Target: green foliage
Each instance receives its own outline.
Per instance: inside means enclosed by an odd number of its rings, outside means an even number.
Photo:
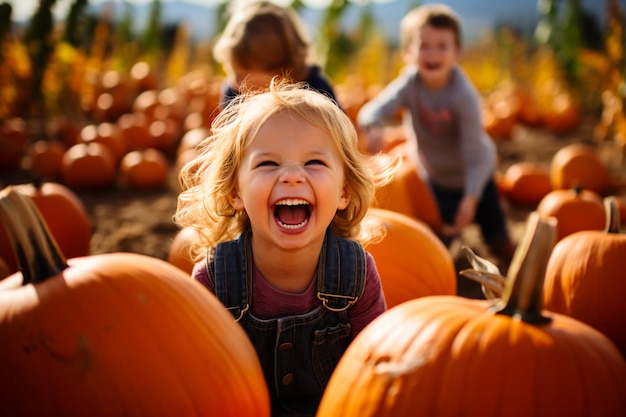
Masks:
[[[565,80],[572,89],[580,91],[585,75],[585,66],[581,59],[581,53],[583,49],[599,50],[604,48],[603,43],[603,35],[596,22],[589,12],[582,7],[580,0],[566,0],[563,9],[557,0],[540,0],[538,4],[541,19],[536,28],[535,39],[540,46],[549,46],[554,52],[557,60],[564,73]]]
[[[53,41],[51,37],[54,26],[53,15],[52,10],[56,3],[56,0],[40,0],[38,7],[28,24],[25,35],[25,41],[31,62],[32,72],[33,72],[31,93],[36,104],[40,101],[43,95],[41,90],[41,86],[45,70],[47,66],[48,60],[54,48]]]
[[[156,61],[160,53],[161,47],[161,16],[162,6],[160,0],[152,0],[148,22],[142,39],[143,43],[143,49],[147,60],[153,63]]]
[[[0,4],[0,42],[9,31],[11,26],[12,12],[12,5],[8,3],[4,2]],[[2,54],[0,52],[0,59]]]
[[[322,59],[321,65],[330,76],[340,71],[342,66],[345,65],[345,57],[350,55],[353,51],[349,40],[341,29],[341,19],[348,9],[350,5],[347,0],[333,0],[332,2],[324,12],[320,25],[321,29],[320,37],[317,41],[318,54]]]
[[[88,0],[75,0],[72,4],[66,17],[63,38],[64,41],[75,47],[80,46],[84,41],[87,29],[85,19],[86,6],[88,5]]]

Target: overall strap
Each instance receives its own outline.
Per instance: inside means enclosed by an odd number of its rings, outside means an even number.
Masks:
[[[249,309],[251,300],[252,280],[251,229],[246,232],[242,233],[238,239],[222,243],[217,245],[213,259],[209,266],[209,275],[214,275],[214,280],[215,294],[222,303],[233,315],[238,322]]]
[[[347,310],[351,305],[355,303],[362,294],[365,286],[366,270],[366,257],[364,249],[358,242],[336,236],[331,232],[329,227],[326,233],[318,265],[318,272],[317,295],[327,309],[336,312]]]

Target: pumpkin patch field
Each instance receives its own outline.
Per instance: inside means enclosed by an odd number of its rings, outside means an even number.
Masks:
[[[161,165],[144,175],[159,179],[160,183],[141,186],[131,186],[125,183],[121,167],[112,186],[90,188],[71,187],[59,179],[50,179],[51,183],[67,188],[79,199],[84,208],[84,214],[91,230],[91,239],[85,244],[84,220],[70,222],[67,208],[54,217],[52,228],[65,230],[65,236],[58,241],[70,241],[76,246],[82,245],[84,253],[99,254],[118,252],[131,252],[167,260],[180,230],[172,222],[178,191],[176,160],[170,157],[163,162],[167,168],[164,180]],[[582,119],[577,129],[567,134],[557,135],[541,128],[516,125],[510,139],[497,142],[499,165],[497,177],[502,188],[502,201],[511,233],[516,240],[521,236],[527,216],[538,206],[540,198],[535,194],[543,189],[545,194],[548,190],[541,187],[549,177],[550,164],[557,151],[570,144],[593,144],[591,139],[597,120],[591,116]],[[458,248],[463,244],[470,246],[482,256],[489,257],[489,253],[480,238],[477,226],[473,225],[465,230],[461,239],[450,247],[452,257],[458,270],[467,267],[466,257]],[[623,181],[626,176],[626,167],[618,161],[619,151],[617,144],[607,142],[600,146],[594,145],[599,157],[611,174],[614,182]],[[24,166],[17,169],[0,173],[0,184],[2,188],[11,184],[29,184],[30,193],[34,193],[33,174]],[[517,192],[505,179],[506,172],[522,161],[541,167],[547,179],[541,177],[533,170],[519,172],[513,182],[520,188]],[[469,279],[458,276],[458,292],[471,297],[482,297],[479,287]],[[393,194],[390,190],[382,200],[385,209],[392,209],[403,200],[396,195],[392,201],[388,201]],[[205,132],[198,128],[186,136],[186,140],[202,138]],[[512,192],[523,193],[523,181],[530,181],[530,191],[517,198],[510,196]],[[614,193],[622,204],[626,199],[624,190],[619,189]],[[69,239],[73,228],[80,228],[80,235]],[[428,218],[418,218],[428,228]],[[68,255],[80,254],[74,247]],[[57,188],[48,183],[43,190]],[[596,229],[603,229],[604,225],[602,219]],[[407,190],[405,200],[414,192]],[[0,252],[2,244],[0,229]],[[598,203],[600,212],[603,204]],[[406,211],[397,210],[406,215]]]
[[[145,33],[134,33],[131,9],[117,22],[106,10],[95,16],[84,0],[74,0],[62,25],[55,25],[51,13],[56,1],[41,1],[27,24],[13,24],[11,3],[0,1],[0,367],[9,376],[0,382],[0,409],[12,415],[173,415],[270,416],[269,392],[253,345],[214,296],[189,277],[193,264],[184,247],[195,231],[175,226],[180,168],[195,157],[199,143],[210,137],[211,124],[218,113],[224,71],[211,56],[212,40],[194,41],[185,24],[165,25],[160,16],[160,0],[153,0]],[[376,204],[363,219],[380,225],[385,234],[365,248],[375,257],[388,310],[354,339],[330,381],[317,416],[453,415],[510,416],[623,416],[626,409],[626,355],[624,287],[626,221],[626,14],[618,0],[606,0],[606,17],[594,27],[581,7],[582,0],[541,0],[533,33],[503,24],[464,44],[459,63],[479,93],[483,126],[498,150],[495,177],[509,230],[518,250],[503,272],[473,224],[446,245],[436,235],[445,229],[430,191],[415,165],[416,149],[402,112],[384,129],[382,155],[369,155],[362,132],[356,130],[365,163],[402,161],[393,177],[376,191]],[[403,66],[397,43],[385,38],[365,6],[358,27],[345,32],[339,21],[356,1],[334,0],[323,15],[317,40],[319,63],[333,85],[338,102],[355,125],[359,109],[397,75]],[[303,1],[292,1],[292,8],[305,7]],[[220,25],[228,14],[215,13]],[[210,373],[197,363],[210,363]]]

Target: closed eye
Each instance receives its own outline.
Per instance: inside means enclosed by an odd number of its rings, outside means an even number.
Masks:
[[[273,161],[268,160],[266,161],[262,161],[259,163],[258,163],[256,167],[271,166],[278,166],[278,163],[277,163]]]
[[[307,161],[305,165],[320,165],[327,166],[326,162],[323,161],[318,159],[313,159],[315,160],[311,160]]]

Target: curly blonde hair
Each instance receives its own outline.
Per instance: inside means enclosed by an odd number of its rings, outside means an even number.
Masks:
[[[260,69],[277,74],[287,75],[297,81],[305,80],[308,71],[307,67],[314,62],[314,53],[303,22],[294,10],[274,4],[268,1],[257,1],[243,5],[234,11],[222,33],[213,48],[213,54],[216,61],[222,65],[227,73],[232,72],[233,61],[245,69]]]
[[[428,25],[441,29],[451,29],[454,33],[456,46],[461,49],[462,41],[462,32],[461,19],[453,9],[444,4],[435,3],[419,6],[413,9],[403,17],[400,23],[400,45],[401,51],[406,52],[414,40],[416,34],[423,26]]]
[[[243,154],[262,126],[269,120],[281,113],[288,112],[328,132],[344,162],[345,185],[351,200],[345,209],[337,211],[330,225],[331,229],[336,235],[366,243],[378,237],[375,228],[361,223],[369,208],[375,204],[376,187],[385,184],[391,180],[399,162],[386,159],[383,164],[366,160],[357,147],[357,133],[350,119],[331,99],[310,89],[304,83],[290,83],[274,78],[268,92],[241,94],[215,118],[211,130],[211,134],[199,144],[197,157],[183,166],[179,174],[179,180],[181,187],[174,222],[182,228],[191,227],[196,230],[196,239],[190,241],[189,254],[196,261],[210,254],[210,250],[218,244],[235,238],[250,227],[250,221],[245,211],[235,211],[229,200],[232,190],[236,187],[238,172]]]

